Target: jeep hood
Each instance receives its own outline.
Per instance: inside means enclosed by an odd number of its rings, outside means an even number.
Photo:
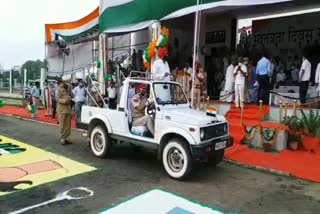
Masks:
[[[218,120],[223,121],[225,120],[224,117],[219,116],[215,117],[206,115],[206,112],[194,110],[189,108],[187,109],[177,109],[163,110],[163,119],[165,120],[169,120],[174,122],[181,123],[198,126],[204,126],[213,123],[213,122]]]

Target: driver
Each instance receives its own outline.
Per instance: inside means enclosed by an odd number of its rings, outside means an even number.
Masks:
[[[145,110],[147,106],[151,104],[151,102],[147,100],[146,95],[146,85],[141,84],[141,85],[136,86],[136,92],[137,92],[135,96],[133,96],[132,101],[133,110],[132,111],[132,118],[133,120],[132,125],[133,127],[140,126],[147,126],[147,127],[153,136],[154,136],[154,123],[153,118],[149,115],[145,115]]]

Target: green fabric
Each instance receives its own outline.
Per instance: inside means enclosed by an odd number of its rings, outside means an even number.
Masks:
[[[126,26],[124,25],[136,24],[144,21],[155,20],[159,20],[164,17],[176,11],[188,7],[197,5],[197,0],[160,0],[156,1],[148,0],[135,0],[134,2],[130,2],[126,4],[121,5],[108,8],[101,13],[99,19],[99,29],[100,33],[113,27]],[[224,0],[202,0],[202,4],[205,4],[214,2],[223,1]]]
[[[112,75],[110,74],[109,74],[104,77],[104,81],[108,81],[112,79]]]
[[[0,107],[3,107],[3,102],[4,101],[0,100]]]
[[[100,25],[95,25],[95,26],[86,31],[85,31],[81,33],[69,36],[60,35],[64,40],[68,42],[71,41],[78,39],[82,37],[88,36],[89,35],[93,33],[93,32],[98,30],[99,26]]]
[[[35,112],[35,106],[34,105],[30,105],[28,106],[29,112],[29,113],[34,114]]]

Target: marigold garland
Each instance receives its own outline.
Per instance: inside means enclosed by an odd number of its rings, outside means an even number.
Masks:
[[[144,52],[143,57],[144,67],[148,70],[152,69],[151,68],[151,61],[155,56],[158,49],[164,47],[168,45],[169,37],[169,29],[164,27],[160,30],[161,34],[159,38],[151,42],[148,46]]]

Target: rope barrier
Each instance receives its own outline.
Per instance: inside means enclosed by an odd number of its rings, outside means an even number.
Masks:
[[[319,102],[320,102],[320,96],[315,96],[317,97],[312,97],[306,98],[307,100],[314,99],[316,100],[313,101],[308,103],[302,104],[296,104],[299,106],[310,106],[315,104]],[[283,102],[287,102],[287,100],[281,98],[293,99],[291,100],[296,100],[299,98],[295,98],[288,96],[282,95],[276,92],[272,91],[269,93],[279,97],[279,99]],[[288,106],[294,106],[294,104],[288,103]]]

